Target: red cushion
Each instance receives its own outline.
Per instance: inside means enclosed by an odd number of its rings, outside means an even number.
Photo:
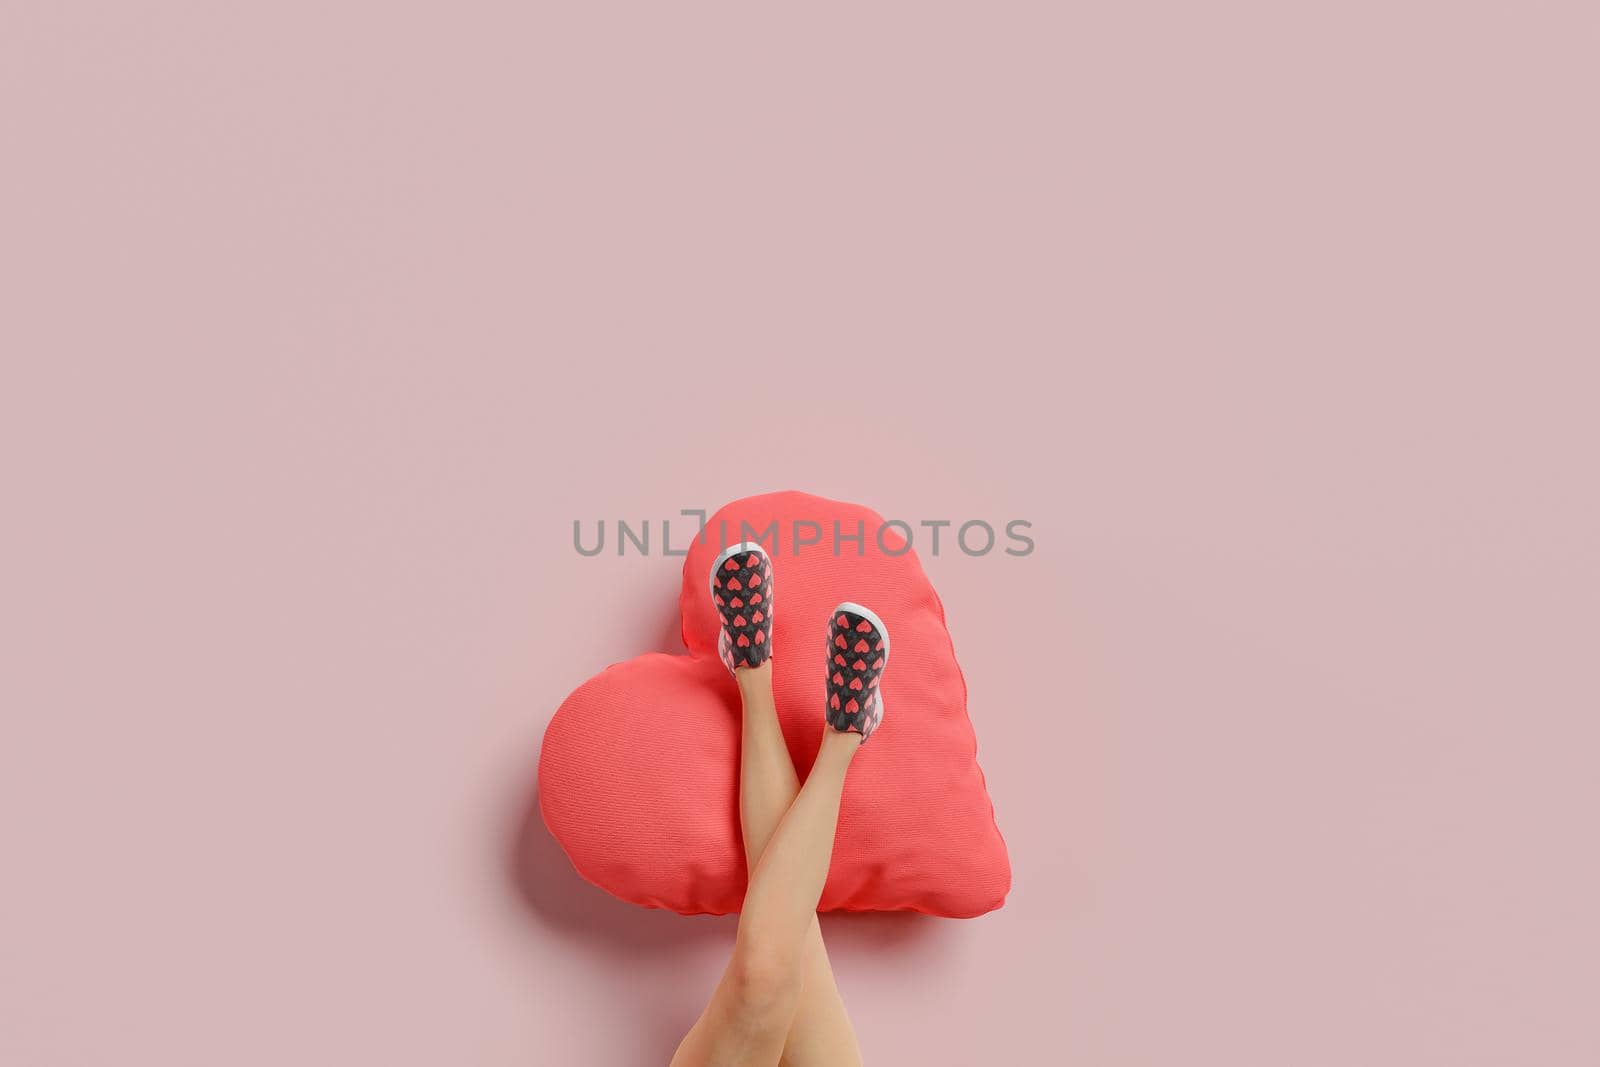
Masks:
[[[849,770],[822,910],[911,910],[949,917],[971,917],[1000,907],[1010,887],[1010,865],[976,757],[976,739],[966,711],[966,689],[937,596],[912,551],[894,527],[875,537],[883,519],[867,508],[790,491],[738,500],[712,516],[685,559],[679,610],[687,655],[649,654],[609,667],[569,695],[547,727],[540,760],[539,803],[546,824],[583,877],[625,901],[687,914],[739,911],[746,881],[738,818],[739,700],[735,684],[716,655],[717,619],[708,596],[707,570],[722,546],[721,523],[727,521],[727,543],[761,539],[774,561],[774,689],[783,729],[802,780],[814,760],[824,726],[824,638],[831,608],[847,599],[871,607],[889,627],[892,651],[882,684],[885,720]],[[842,539],[835,554],[834,521],[848,538],[864,525],[864,545]],[[776,539],[741,535],[741,521],[760,535],[776,520]],[[795,541],[819,536],[821,541],[795,550]]]

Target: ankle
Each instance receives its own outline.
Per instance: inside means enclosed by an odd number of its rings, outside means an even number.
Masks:
[[[742,693],[763,692],[770,693],[772,685],[772,661],[770,657],[754,668],[742,666],[733,670],[733,675]]]
[[[830,759],[847,765],[862,745],[863,738],[860,733],[853,731],[841,731],[830,728],[824,728],[822,741],[819,751],[819,762],[824,759]]]

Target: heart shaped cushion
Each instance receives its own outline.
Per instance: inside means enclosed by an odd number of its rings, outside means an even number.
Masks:
[[[739,911],[746,882],[738,813],[740,696],[717,653],[718,620],[708,594],[708,568],[725,544],[760,540],[774,561],[773,636],[774,691],[785,737],[802,780],[814,761],[824,727],[824,648],[831,609],[845,599],[870,606],[889,627],[893,652],[883,679],[884,721],[849,769],[831,865],[819,910],[910,910],[950,917],[972,917],[1000,907],[1010,887],[1010,865],[976,757],[976,740],[966,709],[966,684],[955,658],[941,603],[901,531],[869,509],[794,491],[737,500],[712,516],[686,555],[680,599],[681,631],[688,655],[647,654],[609,667],[568,695],[546,729],[540,761],[539,798],[544,821],[582,876],[624,901],[691,914]]]

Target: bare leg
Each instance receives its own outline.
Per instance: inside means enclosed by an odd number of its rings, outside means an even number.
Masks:
[[[859,737],[827,730],[815,767],[804,788],[794,792],[796,777],[772,706],[769,663],[736,671],[745,703],[744,744],[741,760],[741,818],[753,871],[741,918],[733,957],[706,1010],[674,1056],[674,1067],[731,1064],[815,1063],[832,1065],[859,1063],[859,1054],[822,946],[815,910],[827,874],[845,772],[859,745]],[[795,798],[784,812],[785,796]]]
[[[740,811],[748,868],[753,872],[775,829],[799,792],[798,779],[779,725],[771,685],[771,660],[757,668],[735,670],[743,701],[741,761]],[[804,950],[802,993],[782,1056],[784,1067],[856,1067],[861,1061],[857,1039],[837,987],[818,922],[813,913]]]
[[[746,893],[739,932],[743,947],[736,942],[735,958],[797,970],[802,948],[815,920],[815,911],[829,869],[845,775],[862,742],[859,735],[827,730],[824,735],[816,763],[762,855]]]

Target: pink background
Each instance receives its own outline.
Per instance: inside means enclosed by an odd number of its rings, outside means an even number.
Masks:
[[[662,517],[767,488],[802,487],[910,519],[1031,519],[1039,550],[1028,559],[924,557],[948,612],[1016,884],[1005,910],[972,923],[874,917],[827,924],[839,975],[874,1065],[1584,1066],[1599,1062],[1597,563],[1595,17],[1589,3],[862,4],[773,10],[745,5],[87,2],[7,4],[0,40],[0,549],[0,1063],[49,1066],[661,1064],[719,969],[733,926],[627,909],[577,881],[546,841],[540,868],[520,886],[505,860],[527,810],[540,731],[563,694],[608,661],[676,643],[677,560],[575,556],[571,520]],[[748,388],[730,403],[709,388],[732,367]]]

